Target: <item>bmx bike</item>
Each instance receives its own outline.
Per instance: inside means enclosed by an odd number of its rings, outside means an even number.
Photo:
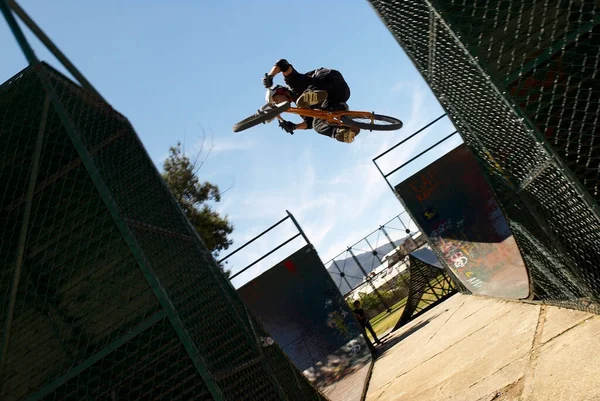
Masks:
[[[291,102],[287,101],[276,105],[265,105],[253,115],[240,121],[233,126],[233,132],[240,132],[262,123],[270,122],[276,118],[283,120],[279,115],[285,112],[295,114],[302,117],[311,117],[317,119],[322,119],[332,126],[344,126],[358,128],[362,130],[377,131],[390,131],[399,130],[403,125],[402,121],[396,118],[371,112],[344,110],[335,111],[315,109],[292,107]]]

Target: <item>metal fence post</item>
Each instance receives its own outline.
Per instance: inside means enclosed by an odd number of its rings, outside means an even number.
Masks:
[[[384,226],[379,227],[393,247],[395,252],[401,257],[403,257],[403,255],[399,252],[395,243],[391,238],[387,232]],[[401,278],[406,286],[408,288],[409,288],[409,284],[404,274],[400,274]],[[404,257],[406,256],[405,254]]]
[[[389,312],[387,313],[391,312],[391,308],[388,306],[384,299],[368,277],[367,273],[354,254],[351,248],[348,248],[348,250],[351,255],[353,259],[357,264],[360,269],[364,275],[367,281],[382,304],[386,309]]]

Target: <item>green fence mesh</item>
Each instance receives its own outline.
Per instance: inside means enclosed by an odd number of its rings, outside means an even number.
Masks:
[[[261,338],[268,335],[244,306],[173,199],[128,121],[104,102],[97,100],[43,62],[27,68],[0,87],[0,284],[1,312],[0,400],[26,400],[324,400],[275,344],[268,347]]]
[[[533,0],[485,1],[463,0],[371,0],[373,6],[429,84],[465,140],[486,170],[533,277],[535,296],[545,301],[599,313],[600,296],[600,222],[598,182],[600,175],[600,85],[598,71],[600,56],[600,2],[578,0]]]

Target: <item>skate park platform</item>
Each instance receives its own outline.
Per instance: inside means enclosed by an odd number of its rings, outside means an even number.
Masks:
[[[457,294],[425,313],[391,334],[381,348],[373,369],[365,401],[409,400],[414,401],[446,400],[461,401],[531,401],[552,400],[569,401],[600,400],[600,377],[596,374],[600,369],[600,344],[597,340],[600,329],[600,317],[589,313],[529,303],[521,303]]]

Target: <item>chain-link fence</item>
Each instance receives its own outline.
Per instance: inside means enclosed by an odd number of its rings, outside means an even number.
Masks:
[[[30,66],[0,87],[0,323],[0,399],[5,400],[246,400],[324,400],[276,345],[265,346],[260,338],[268,335],[249,313],[170,194],[129,122],[104,102],[79,87],[44,63]]]
[[[599,123],[600,105],[600,86],[597,72],[600,59],[600,4],[594,1],[572,0],[518,0],[494,2],[447,0],[371,0],[373,6],[429,84],[466,142],[486,171],[534,280],[534,291],[538,299],[598,313],[600,298],[600,221],[598,183],[600,176]]]
[[[350,303],[357,299],[361,301],[361,305],[372,317],[386,311],[391,312],[395,305],[408,297],[410,284],[409,263],[409,253],[426,245],[427,240],[406,212],[402,212],[325,264],[327,269],[346,300]]]

